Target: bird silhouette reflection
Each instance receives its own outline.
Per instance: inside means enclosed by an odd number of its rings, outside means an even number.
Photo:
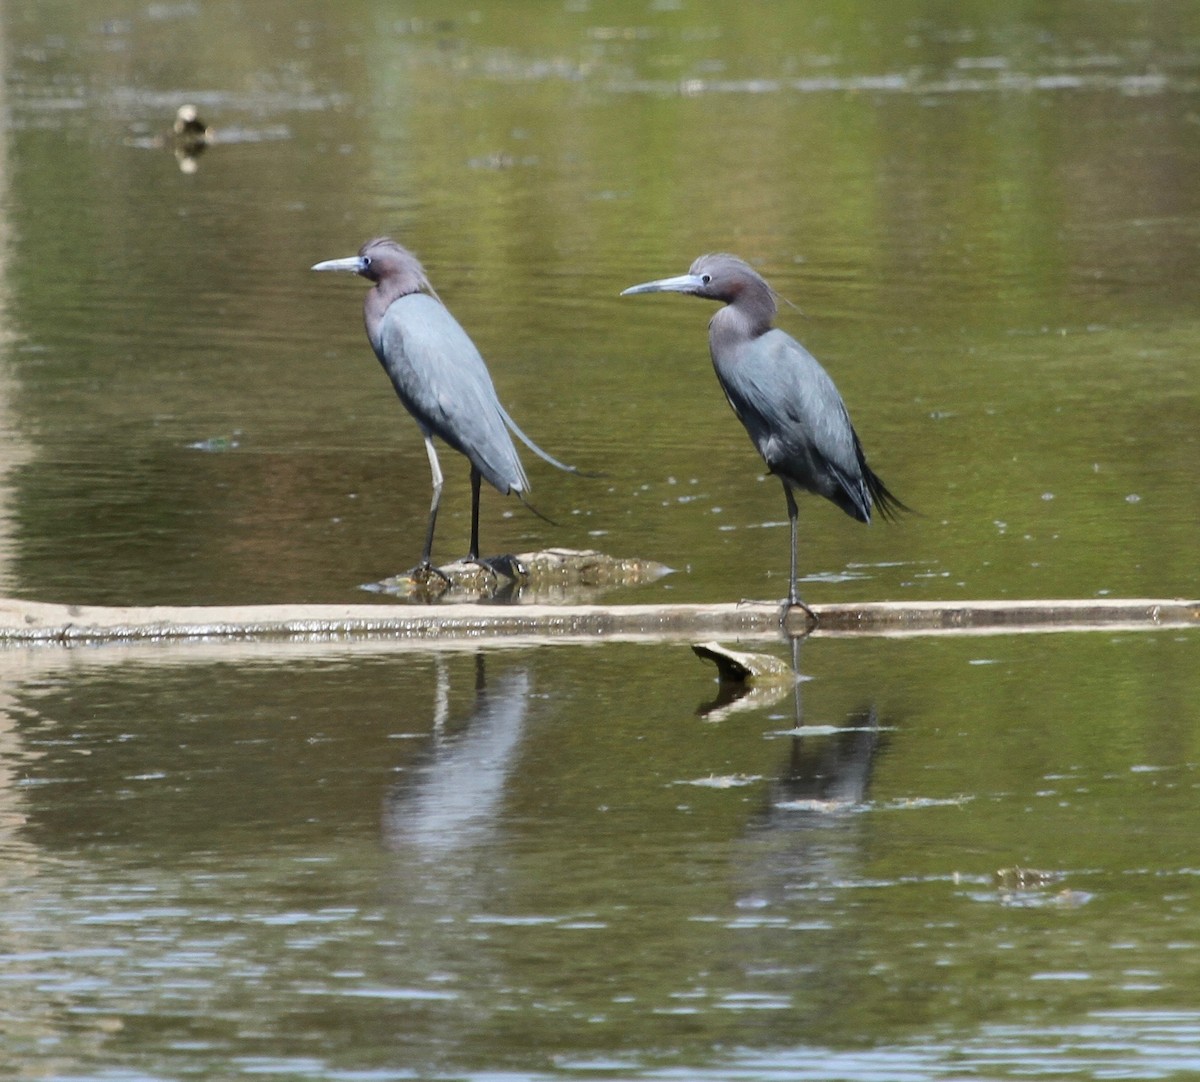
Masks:
[[[787,767],[773,785],[770,799],[772,807],[792,812],[803,811],[825,814],[855,810],[866,803],[872,772],[882,745],[877,708],[872,702],[849,711],[831,731],[817,726],[806,727],[800,661],[803,639],[791,639],[793,670],[796,676],[793,693],[794,730]]]
[[[523,668],[511,669],[489,683],[483,652],[475,655],[474,697],[467,717],[455,721],[450,710],[450,681],[446,660],[438,658],[431,748],[427,759],[389,793],[385,802],[383,829],[386,844],[393,850],[440,855],[484,844],[494,831],[506,784],[515,764],[527,716],[531,684],[530,674]]]
[[[888,739],[886,727],[881,727],[876,706],[868,702],[819,723],[805,718],[802,682],[798,678],[793,693],[794,729],[783,737],[790,743],[779,771],[767,788],[761,809],[751,817],[736,863],[737,907],[742,911],[808,914],[804,919],[831,920],[840,927],[839,906],[845,897],[838,887],[861,880],[875,821],[868,813],[872,778]],[[793,641],[793,662],[798,672],[800,640]],[[842,947],[826,944],[836,957]]]

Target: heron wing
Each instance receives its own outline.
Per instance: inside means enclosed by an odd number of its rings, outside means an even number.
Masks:
[[[827,497],[855,518],[869,522],[872,501],[864,479],[865,460],[841,395],[823,367],[800,343],[779,329],[773,329],[741,345],[731,357],[714,361],[719,379],[731,405],[772,472],[791,485]]]
[[[487,481],[503,493],[526,491],[530,486],[504,420],[506,415],[500,403],[485,362],[469,336],[441,303],[420,292],[399,298],[386,310],[374,348],[400,399],[424,431],[435,435],[467,457]]]

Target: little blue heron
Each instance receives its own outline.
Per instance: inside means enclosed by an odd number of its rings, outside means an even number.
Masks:
[[[580,472],[558,461],[529,440],[500,403],[484,360],[470,338],[439,299],[416,256],[390,238],[375,238],[364,243],[357,256],[316,263],[311,270],[357,273],[375,284],[366,295],[364,315],[367,337],[401,401],[415,419],[424,437],[432,475],[433,494],[421,562],[412,572],[419,577],[437,573],[430,560],[443,478],[432,437],[436,436],[469,459],[472,503],[469,561],[490,566],[512,560],[484,561],[479,558],[478,524],[481,479],[485,479],[503,495],[514,493],[523,501],[530,486],[508,430],[549,463],[568,472]]]
[[[673,291],[725,303],[709,322],[710,351],[716,374],[731,406],[772,473],[781,479],[787,501],[791,540],[790,584],[787,605],[798,605],[815,621],[815,615],[797,594],[797,507],[793,490],[801,489],[826,497],[859,521],[870,523],[873,508],[888,520],[907,508],[889,490],[869,466],[843,400],[828,373],[800,343],[771,323],[777,311],[776,295],[764,278],[742,259],[728,254],[706,254],[697,259],[685,275],[648,282],[625,289],[621,295]]]

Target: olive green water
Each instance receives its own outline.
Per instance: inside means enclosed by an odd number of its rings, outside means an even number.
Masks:
[[[676,573],[610,599],[715,601],[783,595],[788,554],[783,500],[720,396],[706,354],[707,303],[681,297],[617,297],[625,285],[680,272],[703,250],[732,250],[753,261],[787,300],[779,321],[821,357],[840,385],[876,470],[921,515],[867,529],[813,499],[802,505],[804,591],[809,600],[1199,596],[1200,12],[1189,2],[562,4],[0,2],[0,591],[29,599],[115,604],[370,600],[361,588],[415,561],[428,505],[428,463],[361,334],[361,283],[307,272],[384,231],[411,246],[488,359],[504,403],[538,442],[604,478],[565,477],[526,456],[543,521],[485,492],[483,546],[493,553],[559,544],[661,560]],[[711,673],[680,643],[427,649],[390,643],[194,644],[0,652],[0,1069],[15,1079],[698,1079],[1169,1078],[1200,1073],[1200,650],[1195,633],[806,643],[799,692],[718,709]],[[465,550],[469,496],[462,462],[448,453],[437,556]],[[218,141],[185,172],[161,138],[186,100],[216,128]]]

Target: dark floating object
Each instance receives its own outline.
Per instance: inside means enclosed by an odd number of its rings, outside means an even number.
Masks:
[[[364,315],[368,339],[402,403],[417,422],[425,441],[432,477],[432,500],[420,562],[409,574],[424,582],[441,574],[430,561],[443,478],[432,437],[436,436],[469,459],[472,496],[470,546],[465,561],[480,563],[478,529],[480,486],[484,478],[503,495],[516,494],[523,503],[530,486],[509,431],[550,464],[569,473],[581,472],[551,457],[522,432],[500,403],[485,362],[468,335],[441,302],[415,255],[390,238],[380,237],[365,242],[357,256],[319,262],[311,270],[355,273],[374,283],[365,300]],[[511,556],[489,560],[502,575]]]
[[[178,145],[190,149],[199,149],[207,146],[212,141],[212,130],[199,116],[196,107],[190,104],[184,104],[178,108],[173,127],[173,132]]]
[[[218,143],[222,146],[282,140],[291,138],[291,132],[284,124],[255,128],[241,128],[234,126],[223,126],[219,134],[200,117],[194,104],[181,105],[170,129],[152,134],[135,134],[125,140],[125,145],[143,150],[159,150],[166,146],[173,151],[181,172],[191,174],[198,171],[200,158],[209,147]]]
[[[198,167],[198,159],[213,141],[213,131],[199,116],[196,107],[190,104],[184,104],[178,108],[172,131],[173,149],[181,170],[188,173],[195,172]]]
[[[791,558],[788,606],[800,606],[814,623],[817,615],[799,598],[797,590],[797,507],[793,493],[799,489],[826,497],[855,519],[869,524],[874,510],[887,519],[908,509],[870,468],[843,401],[832,380],[815,358],[795,339],[771,325],[777,311],[776,295],[767,282],[745,261],[728,253],[699,256],[685,275],[648,282],[625,289],[621,295],[675,291],[725,303],[709,323],[710,351],[716,374],[730,404],[771,471],[781,480],[786,495],[791,537]]]

